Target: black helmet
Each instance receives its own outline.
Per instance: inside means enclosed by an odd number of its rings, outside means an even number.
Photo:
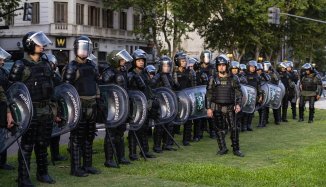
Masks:
[[[149,74],[155,75],[156,73],[156,69],[154,65],[149,65],[145,67],[145,72]]]
[[[212,58],[212,52],[208,50],[205,50],[201,52],[200,59],[201,63],[203,63],[207,64],[211,62]]]
[[[134,51],[132,55],[133,60],[132,63],[133,68],[137,67],[136,66],[136,60],[141,59],[145,60],[144,61],[144,67],[146,67],[147,63],[147,53],[141,49],[138,49]]]
[[[4,59],[10,59],[11,57],[11,55],[6,51],[0,47],[0,59],[6,60]]]
[[[41,31],[38,32],[32,31],[30,32],[29,32],[24,36],[22,41],[23,45],[24,51],[30,54],[34,54],[35,50],[35,46],[37,45],[45,47],[46,46],[52,43],[46,35]]]
[[[180,66],[180,63],[179,63],[181,59],[186,59],[187,61],[187,55],[182,51],[180,51],[176,53],[174,57],[174,62],[176,66]]]
[[[252,66],[254,66],[257,71],[257,62],[258,61],[252,60],[247,63],[247,68],[249,72],[249,67]]]
[[[130,63],[133,59],[128,52],[124,49],[122,50],[114,50],[110,53],[107,56],[107,63],[114,68],[118,68],[120,65],[120,60],[124,60],[128,63]]]
[[[269,61],[265,61],[264,63],[263,61],[263,70],[266,72],[272,70],[272,65]]]
[[[220,54],[222,55],[217,56],[214,61],[215,61],[216,68],[219,66],[217,65],[224,64],[227,66],[227,70],[230,62],[230,59],[224,54]]]
[[[75,55],[81,58],[82,59],[84,59],[91,55],[93,50],[93,46],[92,42],[89,37],[85,36],[81,36],[76,39],[75,38],[74,45],[74,51]]]
[[[237,61],[232,61],[230,64],[230,69],[240,69],[240,63]]]
[[[53,70],[55,71],[57,67],[58,64],[57,59],[53,54],[45,54],[41,57],[44,59],[49,62],[50,62],[50,63],[52,70]]]
[[[263,70],[264,69],[262,63],[257,63],[257,70]]]
[[[188,68],[191,67],[195,70],[198,70],[200,65],[199,61],[197,61],[199,60],[193,57],[189,57],[191,58],[188,58],[188,62],[187,66]]]
[[[164,55],[159,59],[158,64],[159,62],[159,72],[162,72],[162,69],[164,64],[168,64],[171,69],[169,70],[172,71],[172,59],[165,55]]]
[[[241,68],[239,69],[243,71],[247,70],[247,68],[245,64],[240,64],[239,68]]]
[[[309,63],[305,63],[302,67],[301,69],[304,70],[308,70],[312,71],[313,70],[313,66]]]

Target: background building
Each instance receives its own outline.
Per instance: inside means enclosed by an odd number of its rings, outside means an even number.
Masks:
[[[131,53],[136,49],[141,48],[146,48],[147,42],[139,38],[133,33],[134,27],[140,24],[141,15],[131,7],[118,12],[104,7],[101,0],[28,0],[33,6],[32,21],[23,21],[23,10],[16,11],[14,17],[6,23],[3,20],[0,25],[9,25],[9,29],[0,30],[0,46],[11,53],[13,61],[19,59],[23,56],[22,47],[22,38],[28,31],[43,31],[50,39],[54,44],[48,47],[46,53],[52,53],[57,56],[60,66],[74,59],[73,44],[75,38],[81,35],[87,35],[92,39],[94,46],[94,55],[97,56],[99,61],[105,61],[107,53],[115,49],[125,49]],[[22,1],[21,6],[24,6]]]

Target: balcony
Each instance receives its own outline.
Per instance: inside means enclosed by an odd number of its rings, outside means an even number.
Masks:
[[[50,24],[50,34],[57,35],[63,35],[61,34],[68,35],[72,35],[76,36],[81,35],[87,35],[91,37],[100,38],[120,38],[133,40],[136,39],[136,38],[133,32],[131,31],[120,30],[109,28],[104,28],[86,25],[76,25],[70,24],[56,23],[52,23],[54,24]]]

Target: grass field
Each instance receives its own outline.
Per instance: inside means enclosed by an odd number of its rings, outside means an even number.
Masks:
[[[35,159],[32,160],[32,179],[37,186],[77,186],[81,187],[88,186],[203,186],[326,186],[326,119],[325,110],[317,110],[314,124],[303,123],[299,123],[295,120],[289,119],[289,123],[283,123],[279,126],[270,123],[267,128],[261,129],[254,129],[254,132],[246,132],[240,134],[240,140],[241,150],[247,155],[243,158],[236,157],[230,153],[225,156],[216,156],[217,146],[216,140],[209,139],[207,133],[203,140],[197,143],[192,143],[192,146],[183,148],[176,151],[157,154],[158,158],[147,161],[142,160],[134,162],[128,166],[123,166],[119,169],[104,168],[104,164],[103,142],[98,140],[95,144],[95,149],[98,153],[94,155],[94,166],[98,168],[103,172],[99,175],[94,175],[84,178],[73,177],[69,175],[70,170],[69,161],[59,163],[55,166],[50,165],[48,169],[57,182],[55,185],[49,185],[38,183],[35,178]],[[0,171],[0,186],[16,186],[15,180],[17,175],[17,170],[14,172],[8,172]],[[17,169],[17,157],[10,157],[8,163],[14,163]],[[66,146],[61,146],[61,152],[67,156]],[[228,137],[227,143],[230,150],[230,141]],[[176,137],[180,141],[181,137]]]

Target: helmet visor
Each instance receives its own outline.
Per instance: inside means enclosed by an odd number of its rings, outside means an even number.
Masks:
[[[92,43],[86,40],[79,40],[77,44],[77,56],[79,56],[81,58],[86,58],[92,53],[93,49]]]
[[[131,62],[133,59],[129,53],[125,50],[122,50],[115,55],[117,59],[118,57],[119,61],[121,59],[125,60],[127,62]]]
[[[4,59],[3,60],[11,58],[11,55],[6,51],[0,47],[0,59]]]
[[[45,47],[48,45],[52,45],[52,43],[50,39],[41,31],[40,31],[38,32],[37,32],[30,36],[29,39],[33,41],[36,44],[40,46]]]
[[[207,64],[208,63],[210,63],[211,59],[211,54],[209,53],[204,53],[203,56],[203,62]]]

